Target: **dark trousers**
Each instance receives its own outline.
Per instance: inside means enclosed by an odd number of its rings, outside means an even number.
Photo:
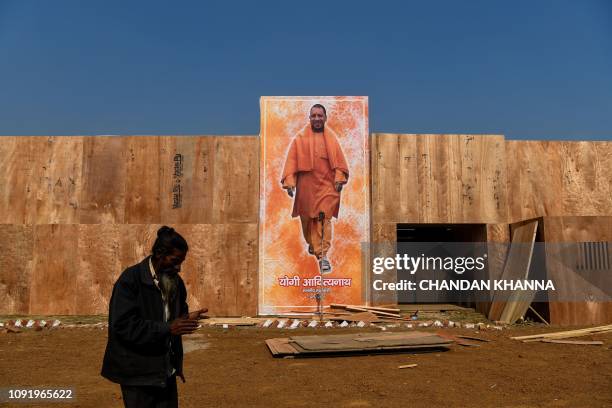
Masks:
[[[125,408],[178,408],[178,397],[176,380],[176,376],[174,375],[167,379],[166,387],[148,386],[136,386],[120,385]]]

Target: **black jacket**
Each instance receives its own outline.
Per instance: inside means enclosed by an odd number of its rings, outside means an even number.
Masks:
[[[164,322],[164,309],[161,295],[152,278],[149,268],[149,256],[140,263],[126,269],[115,283],[109,305],[108,341],[102,367],[102,376],[116,383],[127,385],[152,385],[165,386],[171,363],[177,375],[182,376],[183,351],[181,337],[171,335],[169,323]],[[173,318],[187,314],[186,291],[183,281],[179,276],[178,295],[173,303],[169,305],[170,313]]]

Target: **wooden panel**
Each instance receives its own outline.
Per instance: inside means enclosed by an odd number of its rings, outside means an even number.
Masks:
[[[78,242],[79,268],[77,278],[76,313],[83,315],[108,313],[108,305],[114,283],[123,270],[121,266],[120,231],[119,225],[107,224],[100,224],[96,225],[78,225]]]
[[[506,151],[508,167],[508,196],[512,197],[509,210],[511,223],[542,216],[563,215],[563,203],[561,197],[563,185],[562,166],[563,157],[560,143],[543,141],[506,141]]]
[[[0,137],[0,224],[19,223],[25,223],[26,203],[26,194],[28,183],[32,173],[31,159],[29,155],[30,138],[26,137],[5,137]]]
[[[545,238],[547,243],[564,242],[593,242],[612,241],[612,216],[566,216],[562,217],[544,217],[544,227]]]
[[[29,312],[30,287],[30,282],[32,266],[33,248],[33,227],[29,225],[12,225],[0,224],[0,300],[0,314],[25,314]]]
[[[212,180],[214,185],[213,208],[213,223],[257,223],[259,218],[259,140],[254,137],[226,137],[215,137],[214,176]]]
[[[123,223],[125,218],[126,163],[127,159],[125,138],[117,136],[97,136],[83,138],[83,186],[81,194],[81,199],[79,223],[86,224]]]
[[[487,249],[487,271],[488,275],[482,278],[492,280],[501,279],[508,251],[508,247],[510,242],[510,230],[508,224],[486,224],[486,242],[488,242]],[[491,306],[491,302],[476,302],[475,309],[484,315],[488,315]],[[493,290],[491,290],[491,297],[493,294]]]
[[[589,269],[578,271],[576,267],[580,253],[579,244],[570,244],[581,242],[612,242],[612,217],[544,217],[544,233],[546,241],[546,265],[548,278],[555,283],[556,292],[549,292],[550,301],[549,306],[550,320],[551,324],[567,325],[603,324],[612,322],[612,302],[602,302],[601,300],[610,296],[609,289],[612,285],[612,272],[607,263],[607,268],[593,270]],[[608,254],[608,259],[612,259],[612,254]]]
[[[159,137],[147,136],[131,136],[126,138],[127,158],[125,215],[125,222],[129,224],[154,223],[159,223],[161,218],[160,211],[160,190]]]
[[[372,233],[372,240],[371,259],[378,257],[395,257],[397,250],[397,225],[394,223],[387,223],[383,224],[373,224]],[[397,281],[397,270],[386,270],[383,274],[377,275],[373,274],[372,269],[369,267],[369,281],[364,283],[369,293],[367,299],[371,305],[385,305],[397,303],[397,291],[375,291],[372,287],[372,283],[375,279],[390,283]]]
[[[373,222],[378,223],[394,222],[399,223],[497,223],[507,221],[507,198],[505,148],[503,136],[489,135],[411,135],[375,134],[372,160]]]
[[[26,193],[26,210],[25,223],[32,224],[67,224],[79,222],[78,212],[82,183],[82,167],[83,137],[29,137],[28,157],[33,170],[28,181]]]
[[[418,188],[417,192],[421,208],[419,221],[425,223],[434,223],[447,221],[450,217],[450,172],[451,166],[449,165],[450,157],[450,136],[446,135],[417,135],[417,176]],[[406,184],[401,187],[406,188]]]
[[[528,274],[532,256],[536,232],[537,231],[538,221],[529,221],[515,229],[513,233],[511,246],[509,250],[508,256],[501,279],[506,280],[519,280],[526,279]],[[503,293],[495,291],[488,319],[496,321],[500,319],[505,308],[511,305],[505,301]]]
[[[482,171],[480,183],[482,184],[481,193],[481,210],[486,216],[487,222],[494,222],[488,220],[494,220],[498,223],[507,222],[508,218],[508,201],[509,203],[507,188],[507,167],[505,145],[505,141],[503,136],[482,136]],[[480,217],[478,213],[470,214],[472,222],[479,221]]]
[[[157,230],[163,225],[159,224],[124,224],[119,225],[120,241],[120,247],[121,253],[120,257],[121,271],[142,261],[147,256],[151,254],[151,250],[157,236]],[[181,233],[179,229],[176,230]]]
[[[257,270],[258,260],[257,237],[257,224],[216,224],[214,225],[186,225],[176,226],[177,230],[183,234],[188,241],[190,248],[183,270],[183,277],[188,289],[188,301],[191,308],[208,307],[210,316],[232,316],[253,315],[257,314]]]
[[[214,155],[215,137],[186,137],[161,137],[160,142],[161,213],[162,223],[177,223],[181,224],[212,223],[214,165]]]
[[[399,137],[400,170],[399,177],[399,184],[392,184],[399,186],[399,211],[395,214],[402,219],[418,221],[419,219],[421,198],[418,193],[418,189],[415,183],[418,179],[418,170],[417,137]],[[379,201],[378,205],[385,205],[385,201]],[[394,179],[389,176],[391,181]],[[374,170],[377,167],[373,166]],[[376,183],[373,183],[373,188]]]
[[[79,272],[79,260],[75,250],[78,246],[78,225],[34,225],[33,266],[31,277],[30,303],[29,312],[33,314],[46,314],[55,315],[78,314],[76,301],[77,291],[77,279]]]
[[[374,135],[372,154],[372,202],[373,222],[391,222],[395,219],[400,207],[400,182],[405,180],[400,179],[400,175],[408,175],[406,172],[400,172],[398,150],[398,135],[388,134],[382,134],[378,135]],[[413,180],[413,186],[416,181],[416,177]],[[410,151],[404,153],[410,155]],[[417,176],[414,174],[409,174],[412,176]]]
[[[612,142],[565,142],[561,144],[564,158],[562,162],[563,170],[563,213],[557,215],[612,215]]]

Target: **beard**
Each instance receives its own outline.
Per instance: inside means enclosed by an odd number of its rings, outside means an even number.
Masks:
[[[177,293],[178,283],[178,275],[175,273],[170,273],[162,271],[159,275],[159,283],[160,289],[162,293],[167,300],[169,304],[172,304],[175,298]]]
[[[318,133],[323,133],[324,131],[324,125],[323,125],[320,127],[315,127],[315,126],[311,124],[311,128],[313,132]]]

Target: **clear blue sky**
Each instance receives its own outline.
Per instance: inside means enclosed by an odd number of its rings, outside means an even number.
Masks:
[[[612,139],[612,0],[352,1],[64,1],[0,0],[0,135],[149,134],[258,134],[260,95],[367,95],[370,99],[370,130],[381,132],[432,133],[501,133],[512,139]]]

